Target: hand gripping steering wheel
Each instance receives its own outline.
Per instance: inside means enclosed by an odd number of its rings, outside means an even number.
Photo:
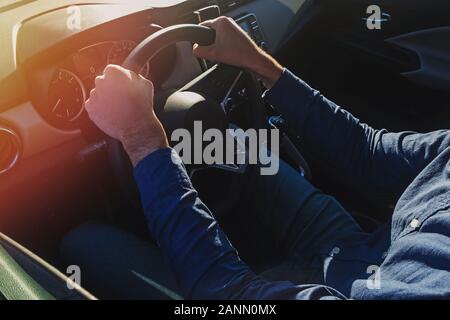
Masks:
[[[193,92],[189,89],[180,89],[167,99],[163,108],[154,108],[169,137],[172,131],[181,127],[192,128],[194,121],[201,120],[204,128],[216,128],[223,130],[229,126],[227,117],[219,101],[205,95]],[[165,48],[178,42],[186,41],[204,46],[211,45],[215,42],[215,30],[208,27],[191,24],[181,24],[162,29],[154,33],[142,41],[129,55],[123,63],[123,67],[139,73],[143,66]],[[132,174],[132,166],[119,141],[108,137],[108,152],[114,174],[120,185],[122,193],[135,209],[140,208],[139,195]],[[261,88],[255,77],[249,71],[241,70],[241,77],[245,83],[246,92],[249,102],[244,111],[250,126],[256,129],[264,127],[265,117],[264,104],[261,98]],[[228,199],[224,199],[224,212],[232,201]],[[226,198],[228,193],[224,192]]]

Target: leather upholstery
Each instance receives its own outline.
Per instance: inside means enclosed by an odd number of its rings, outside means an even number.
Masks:
[[[69,289],[67,285],[68,278],[60,272],[37,256],[22,246],[0,232],[0,298],[11,300],[51,300],[56,299],[61,300],[84,299],[96,299],[82,288]]]

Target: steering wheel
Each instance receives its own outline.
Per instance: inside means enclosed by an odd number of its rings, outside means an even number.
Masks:
[[[203,129],[214,128],[225,130],[230,124],[220,102],[209,96],[195,91],[192,86],[188,85],[172,94],[166,101],[163,108],[155,108],[156,113],[165,128],[169,138],[172,131],[181,127],[192,129],[194,121],[198,120],[202,121]],[[123,63],[123,67],[138,73],[146,63],[156,56],[163,49],[178,42],[186,41],[204,46],[211,45],[215,42],[215,30],[208,27],[191,24],[181,24],[162,29],[154,33],[140,43],[129,55]],[[119,141],[108,138],[107,145],[108,153],[113,171],[120,185],[121,191],[135,209],[140,208],[139,194],[133,178],[131,164]],[[251,73],[244,70],[238,70],[244,84],[249,102],[245,109],[245,115],[251,127],[258,129],[264,127],[265,117],[264,104],[261,98],[261,89],[259,83]],[[214,208],[214,212],[225,211],[234,203],[229,198],[236,193],[237,184],[232,183],[229,192],[223,192],[224,198],[219,208]]]

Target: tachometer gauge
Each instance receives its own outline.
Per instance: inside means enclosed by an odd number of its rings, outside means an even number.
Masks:
[[[129,40],[124,40],[120,41],[117,41],[111,48],[108,54],[108,64],[112,64],[121,65],[132,51],[137,45],[137,43],[133,41]],[[149,73],[149,63],[147,63],[142,69],[140,73],[143,77],[148,77]]]
[[[58,119],[65,121],[71,122],[77,119],[83,112],[86,98],[86,94],[84,86],[80,79],[73,73],[64,69],[59,69],[54,75],[49,88],[49,104],[50,112]]]

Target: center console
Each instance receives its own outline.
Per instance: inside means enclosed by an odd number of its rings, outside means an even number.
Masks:
[[[241,28],[263,49],[266,49],[266,44],[263,33],[255,15],[251,13],[242,16],[236,19],[236,21]]]
[[[238,24],[261,48],[266,49],[266,42],[262,31],[260,26],[254,13],[243,13],[235,19]],[[205,7],[198,10],[194,11],[194,15],[196,16],[199,23],[206,20],[213,19],[221,15],[221,11],[218,5],[214,5]]]

